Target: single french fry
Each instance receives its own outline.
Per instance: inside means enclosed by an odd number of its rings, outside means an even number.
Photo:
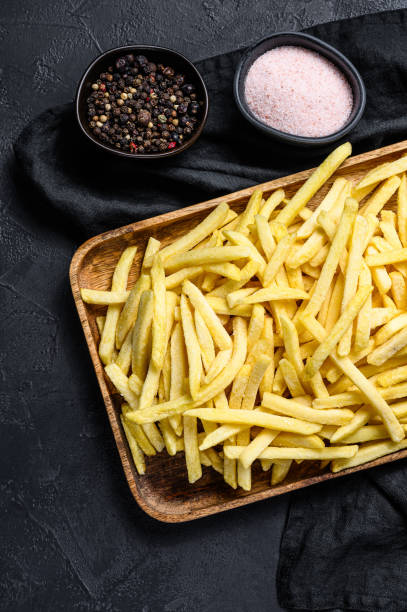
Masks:
[[[361,210],[361,214],[364,215],[370,214],[377,215],[397,190],[400,184],[400,179],[396,176],[392,176],[383,182],[380,186],[366,202]]]
[[[165,262],[172,257],[176,255],[180,255],[191,249],[213,233],[217,229],[222,226],[229,212],[229,207],[227,203],[221,203],[199,224],[189,232],[160,251],[160,256],[163,262]],[[151,267],[153,263],[153,257],[143,263],[145,267]]]
[[[229,405],[230,409],[240,409],[244,393],[246,389],[250,374],[252,366],[247,364],[246,364],[241,367],[233,381],[232,388],[230,392],[229,401]]]
[[[366,400],[376,411],[380,416],[386,426],[393,441],[399,441],[403,439],[405,434],[394,414],[382,395],[377,391],[376,387],[369,382],[348,357],[339,357],[333,353],[330,357],[336,366],[356,385],[360,392]],[[319,342],[323,342],[326,336],[326,332],[314,318],[306,317],[306,324],[307,328]],[[316,402],[326,402],[326,399],[322,398],[314,401]]]
[[[225,390],[234,379],[236,375],[245,361],[247,353],[247,326],[245,320],[240,317],[235,317],[233,321],[233,346],[232,357],[227,365],[210,383],[203,385],[195,401],[196,405],[201,405],[217,396],[220,392]]]
[[[407,310],[407,289],[405,280],[403,276],[400,272],[395,270],[389,273],[391,280],[392,285],[391,288],[391,293],[394,301],[398,309]]]
[[[374,266],[371,270],[372,278],[374,283],[381,295],[386,294],[391,288],[391,279],[385,267],[383,266]],[[369,265],[367,259],[371,257],[381,256],[376,248],[372,246],[368,246],[366,250],[367,255],[365,261],[366,265]],[[385,253],[382,255],[386,255]]]
[[[286,477],[289,471],[292,464],[292,460],[286,460],[282,459],[280,460],[275,460],[273,463],[272,468],[271,485],[273,486],[278,484],[283,481]]]
[[[117,364],[112,363],[105,366],[105,371],[108,377],[114,385],[116,389],[133,410],[136,410],[138,407],[138,399],[136,395],[130,390],[127,376],[125,375]]]
[[[255,220],[257,234],[259,238],[260,244],[264,253],[266,257],[267,261],[269,261],[276,247],[275,241],[269,224],[264,216],[256,215]]]
[[[228,280],[223,283],[210,292],[207,297],[219,297],[226,298],[229,294],[238,290],[254,277],[257,272],[259,266],[257,262],[250,260],[241,270],[241,276],[240,281],[234,281]]]
[[[84,288],[80,290],[82,300],[88,304],[104,305],[117,304],[123,304],[128,298],[130,291],[105,291],[89,289]]]
[[[207,326],[199,311],[195,309],[194,316],[195,327],[196,331],[198,340],[200,346],[202,359],[205,371],[207,373],[215,358],[215,351],[213,339]]]
[[[271,430],[263,429],[245,448],[239,457],[239,461],[244,469],[248,469],[252,464],[258,457],[271,443],[278,434],[280,432]]]
[[[405,327],[407,327],[407,313],[403,313],[395,316],[383,325],[376,333],[373,337],[376,347],[382,344],[392,337],[396,333],[403,329]]]
[[[208,295],[206,299],[212,307],[216,314],[221,315],[226,315],[244,317],[250,317],[252,312],[252,305],[248,304],[238,304],[232,308],[229,307],[225,298],[217,297],[213,297]]]
[[[120,350],[114,363],[116,363],[127,377],[130,369],[131,360],[132,356],[132,330],[130,330],[127,335],[121,346]]]
[[[197,419],[192,416],[183,415],[184,447],[185,457],[188,474],[188,481],[192,483],[196,482],[202,475],[202,470],[198,445],[197,424]]]
[[[183,396],[185,392],[185,382],[188,372],[188,367],[186,351],[181,323],[177,323],[174,328],[171,338],[170,347],[171,362],[170,383],[170,401],[175,400]],[[170,417],[170,423],[177,435],[181,435],[182,431],[182,421],[180,415],[177,414]]]
[[[103,364],[107,365],[112,362],[112,357],[115,346],[115,337],[117,324],[121,310],[121,304],[112,304],[108,306],[105,323],[99,345],[99,355]],[[136,253],[137,247],[127,247],[123,252],[120,257],[113,274],[112,281],[111,290],[115,292],[118,291],[125,291],[127,287],[127,283],[130,270],[134,257]]]
[[[292,249],[287,259],[287,265],[295,269],[296,269],[311,261],[325,245],[327,241],[326,233],[320,228],[316,228],[309,238],[304,243],[301,247],[296,250]]]
[[[258,213],[262,199],[262,191],[259,189],[255,189],[251,196],[245,209],[240,216],[239,221],[236,226],[236,231],[240,232],[244,234],[249,234],[248,225],[253,223],[255,217]]]
[[[281,203],[285,197],[285,193],[283,189],[279,188],[271,194],[264,204],[260,209],[259,214],[267,220],[269,220],[272,213]]]
[[[309,299],[309,295],[305,292],[301,290],[288,287],[269,286],[258,290],[251,295],[241,298],[240,304],[255,304],[263,302],[279,301],[284,300],[298,300],[300,299],[305,300]]]
[[[316,268],[320,268],[324,263],[329,253],[329,246],[330,245],[326,244],[320,248],[316,255],[315,254],[309,262],[311,267]],[[340,259],[340,266],[344,268],[344,263],[341,262],[346,260],[343,258],[344,254],[342,252]]]
[[[285,260],[287,257],[291,248],[295,241],[296,237],[295,235],[288,234],[279,241],[268,262],[263,275],[263,284],[265,287],[269,287],[275,278],[278,272],[283,265]]]
[[[230,308],[234,308],[237,305],[241,304],[244,299],[252,294],[259,288],[255,287],[247,287],[245,288],[239,289],[229,294],[226,298],[227,303]]]
[[[262,275],[266,267],[266,262],[258,250],[250,240],[248,237],[241,233],[236,231],[231,231],[229,230],[224,232],[226,238],[235,246],[233,247],[226,247],[229,248],[242,249],[246,249],[248,253],[248,256],[258,264],[258,273]]]
[[[98,329],[100,337],[101,336],[105,322],[106,317],[104,315],[102,316],[97,316],[96,318],[96,322]]]
[[[122,404],[122,415],[133,436],[134,436],[140,448],[146,456],[152,456],[156,455],[156,450],[150,442],[148,438],[144,432],[141,426],[126,419],[126,415],[131,412],[131,408],[126,404]]]
[[[189,266],[181,269],[166,277],[165,280],[166,289],[168,290],[173,289],[177,287],[182,284],[184,280],[189,279],[195,278],[200,275],[201,275],[204,269],[203,266]]]
[[[405,327],[398,332],[381,345],[377,346],[367,357],[368,363],[375,365],[381,365],[396,354],[407,345],[407,327]]]
[[[369,267],[373,267],[382,266],[386,265],[393,264],[407,260],[407,248],[402,248],[400,249],[395,249],[384,252],[373,254],[375,253],[368,254],[365,259],[366,263]]]
[[[145,469],[146,469],[143,451],[142,451],[137,442],[123,416],[121,416],[122,427],[123,427],[133,460],[138,473],[141,475],[145,474]]]
[[[323,302],[337,268],[341,254],[346,245],[356,214],[357,208],[357,202],[349,197],[345,203],[344,210],[335,236],[331,244],[328,256],[323,266],[315,289],[304,311],[304,314],[310,314],[314,316],[318,313]]]
[[[154,237],[150,237],[147,244],[144,254],[142,265],[142,270],[144,271],[152,265],[152,261],[155,254],[159,251],[160,247],[160,241],[156,240]],[[146,266],[146,264],[150,259],[150,265]]]
[[[303,279],[302,272],[300,268],[293,269],[286,265],[285,264],[285,268],[289,285],[292,288],[298,289],[303,291],[305,290],[304,285]]]
[[[258,458],[274,460],[284,459],[299,460],[314,460],[351,458],[355,456],[359,448],[357,445],[348,445],[346,446],[326,447],[318,449],[314,449],[295,447],[291,448],[275,447],[270,446],[263,451]],[[245,447],[233,446],[228,446],[224,445],[224,451],[225,455],[230,458],[239,458]]]
[[[377,183],[395,175],[400,174],[406,170],[407,170],[407,158],[404,156],[394,162],[389,163],[387,166],[382,166],[375,171],[367,175],[358,183],[357,188],[360,189],[373,183]]]
[[[120,349],[123,342],[129,331],[135,323],[137,317],[140,299],[143,292],[150,289],[151,283],[150,277],[145,274],[141,274],[131,291],[121,312],[117,323],[116,334],[116,348]]]
[[[233,261],[250,257],[252,253],[251,249],[247,246],[227,246],[223,247],[206,247],[171,256],[165,262],[165,266],[166,270],[174,272],[185,267],[210,265]]]
[[[316,449],[323,448],[326,446],[320,436],[322,436],[322,430],[326,429],[326,427],[331,427],[335,430],[335,426],[324,426],[320,432],[316,435],[312,435],[306,436],[298,434],[283,432],[279,433],[277,437],[272,441],[272,446],[283,447],[298,447]]]
[[[260,304],[255,304],[253,307],[252,314],[249,322],[247,343],[248,347],[249,354],[253,348],[253,346],[257,343],[261,336],[263,331],[265,319],[265,312],[264,307]]]
[[[135,325],[132,334],[132,370],[140,379],[144,380],[147,372],[151,351],[151,328],[152,324],[154,307],[153,303],[154,299],[152,290],[148,290],[143,292],[141,296]]]
[[[354,343],[353,346],[354,350],[358,351],[362,350],[368,346],[372,324],[371,318],[372,312],[372,297],[370,293],[367,297],[358,314],[356,319]],[[372,282],[371,274],[369,269],[363,261],[360,272],[358,284],[359,289],[364,286],[371,286]]]
[[[342,470],[360,465],[376,459],[388,454],[402,450],[407,448],[407,440],[403,440],[399,442],[393,442],[387,439],[387,441],[371,444],[364,446],[360,446],[358,451],[351,459],[334,460],[331,465],[331,470],[335,473]]]
[[[390,213],[394,215],[396,214],[391,211],[383,210],[381,213],[382,220],[379,224],[380,230],[382,231],[384,238],[389,245],[393,248],[398,249],[403,247],[400,239],[397,233],[395,225],[390,221],[385,221],[386,217],[386,213]]]
[[[253,409],[260,383],[272,359],[268,355],[262,354],[259,357],[252,367],[241,405],[241,409],[246,411]]]
[[[386,429],[383,425],[366,425],[357,430],[356,432],[342,439],[342,443],[347,444],[359,444],[370,441],[377,440],[385,439],[388,437],[388,433]],[[404,425],[404,430],[407,431],[406,425]]]
[[[250,426],[256,426],[279,431],[288,431],[294,433],[299,433],[305,435],[310,435],[316,433],[321,429],[321,425],[310,423],[289,417],[280,416],[263,412],[258,410],[238,410],[234,411],[230,410],[220,410],[204,408],[188,409],[186,414],[214,422],[245,425]]]
[[[286,384],[289,390],[292,397],[302,396],[306,394],[294,366],[286,359],[281,359],[279,363],[280,368]]]
[[[151,270],[151,280],[153,295],[153,309],[152,332],[152,338],[151,359],[153,363],[158,369],[162,369],[166,350],[165,338],[166,334],[166,298],[165,275],[163,265],[160,257],[158,254],[154,256],[153,263]]]
[[[354,434],[358,430],[366,424],[371,416],[371,411],[365,406],[363,406],[357,410],[354,415],[350,422],[338,428],[333,434],[330,439],[330,443],[335,443],[341,442],[350,435]]]
[[[183,291],[189,298],[194,308],[198,310],[205,322],[209,330],[216,345],[222,350],[229,349],[232,344],[231,338],[225,329],[211,306],[203,294],[194,284],[187,280],[183,285]]]
[[[225,262],[227,263],[211,264],[205,265],[204,268],[205,272],[215,275],[215,280],[217,277],[217,275],[236,281],[240,281],[240,269],[236,265],[229,262]]]
[[[365,286],[360,288],[354,296],[350,300],[336,323],[326,338],[316,350],[312,357],[309,358],[305,367],[304,374],[307,380],[313,377],[320,368],[325,360],[330,356],[339,341],[350,326],[360,310],[367,297],[372,292],[372,287]],[[306,328],[304,321],[307,315],[303,315],[301,321]]]
[[[302,376],[304,365],[301,356],[298,334],[294,324],[288,317],[281,315],[281,323],[284,345],[288,360],[289,360],[294,367],[299,377]]]
[[[335,149],[310,176],[300,188],[281,212],[277,215],[277,221],[288,226],[295,218],[301,210],[309,201],[312,197],[337,169],[341,164],[351,153],[351,147],[350,143],[345,143]]]
[[[231,358],[232,353],[232,349],[226,349],[218,352],[211,364],[204,379],[205,384],[209,384],[228,364]]]
[[[262,406],[275,412],[289,416],[312,423],[323,425],[343,425],[348,423],[354,416],[352,410],[340,409],[333,409],[319,410],[305,406],[294,400],[285,398],[271,393],[265,393],[262,400]]]
[[[401,180],[398,191],[397,206],[397,221],[398,231],[403,247],[407,247],[407,182],[406,175],[404,172],[401,177]]]
[[[407,365],[404,365],[397,368],[388,370],[389,371],[384,372],[378,376],[377,381],[380,386],[385,387],[389,387],[405,381],[407,380]]]
[[[350,245],[349,254],[347,262],[343,295],[341,307],[342,315],[349,304],[352,297],[356,294],[359,276],[361,271],[363,251],[368,229],[367,221],[364,217],[357,215],[354,225]],[[349,354],[351,348],[352,332],[352,327],[350,324],[338,344],[337,351],[340,356],[345,356]],[[359,291],[364,290],[361,287]],[[369,294],[369,292],[366,296],[366,300]]]
[[[312,213],[308,220],[305,221],[297,233],[297,238],[308,238],[316,228],[318,216],[320,212],[330,210],[336,203],[347,182],[345,178],[339,177],[334,182],[326,195],[321,202]]]
[[[200,388],[203,371],[202,368],[201,352],[193,321],[191,310],[186,296],[182,294],[180,303],[182,327],[183,331],[188,360],[189,370],[189,388],[192,398],[196,399]]]

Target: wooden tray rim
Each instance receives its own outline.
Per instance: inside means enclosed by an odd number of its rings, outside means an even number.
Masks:
[[[267,191],[307,179],[315,168],[313,168],[275,179],[193,205],[113,229],[94,236],[80,245],[73,255],[69,270],[69,274],[72,293],[106,409],[128,485],[139,506],[149,515],[159,521],[169,523],[186,522],[273,497],[315,484],[368,469],[407,457],[407,449],[393,453],[364,464],[335,473],[327,472],[313,476],[291,483],[267,489],[206,507],[187,512],[173,513],[164,512],[149,504],[147,500],[140,492],[136,482],[144,476],[136,476],[129,463],[125,449],[127,443],[124,432],[118,423],[114,405],[105,379],[103,367],[100,360],[87,317],[85,306],[80,296],[79,271],[82,263],[88,253],[96,246],[100,246],[104,242],[128,234],[169,223],[187,219],[197,213],[212,209],[226,198],[237,200],[248,197],[258,188]],[[397,143],[348,158],[341,166],[341,169],[350,167],[359,163],[397,152],[407,148],[407,139]]]

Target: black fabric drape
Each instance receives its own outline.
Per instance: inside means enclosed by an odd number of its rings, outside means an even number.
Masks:
[[[36,205],[47,207],[62,218],[79,240],[105,230],[191,204],[318,164],[329,150],[298,150],[273,142],[245,122],[234,105],[232,93],[233,74],[241,55],[241,50],[202,61],[197,65],[209,89],[210,109],[208,122],[200,141],[187,152],[167,161],[124,160],[100,153],[84,139],[78,129],[71,104],[47,111],[28,125],[15,144],[16,158],[29,185],[40,197],[35,199]],[[280,602],[283,607],[299,610],[325,610],[329,609],[407,611],[407,557],[406,500],[407,464],[402,462],[299,492],[293,495],[281,548],[278,582]],[[307,31],[335,46],[350,58],[360,71],[367,87],[367,106],[363,119],[349,138],[355,154],[407,138],[407,10],[366,16],[316,27]]]

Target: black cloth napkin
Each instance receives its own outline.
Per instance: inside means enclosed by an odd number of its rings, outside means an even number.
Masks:
[[[210,100],[209,118],[203,136],[193,148],[172,160],[152,161],[124,160],[100,153],[84,139],[76,125],[72,104],[49,110],[33,121],[21,134],[15,146],[15,153],[25,180],[41,197],[34,199],[48,211],[53,212],[79,239],[136,220],[152,216],[318,164],[328,150],[298,150],[275,143],[256,131],[242,119],[233,102],[232,91],[233,74],[242,52],[238,51],[197,63],[208,87]],[[402,461],[395,464],[294,493],[282,542],[278,578],[279,599],[282,607],[298,610],[325,610],[329,609],[407,611],[407,549],[406,500],[407,464]],[[367,107],[363,119],[350,137],[355,154],[407,138],[407,11],[397,11],[371,15],[316,27],[307,31],[335,46],[348,56],[359,69],[367,87]]]

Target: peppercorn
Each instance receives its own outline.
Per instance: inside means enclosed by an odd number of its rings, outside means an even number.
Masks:
[[[179,105],[177,110],[178,112],[178,114],[185,115],[187,113],[188,109],[188,105],[184,103],[183,103]]]
[[[137,119],[139,124],[145,126],[147,126],[150,121],[151,117],[151,115],[149,111],[145,109],[141,109],[138,114]]]
[[[102,72],[92,85],[92,92],[86,101],[87,109],[88,125],[97,138],[118,149],[135,153],[165,151],[181,144],[184,138],[188,139],[197,125],[197,117],[202,104],[197,97],[194,85],[189,83],[185,84],[185,76],[175,73],[171,66],[156,65],[145,57],[129,54],[116,60],[115,69],[110,65],[106,72]]]
[[[191,84],[185,84],[184,86],[183,84],[182,90],[184,93],[185,94],[189,95],[195,91],[195,87]]]
[[[119,57],[115,64],[116,68],[119,72],[123,72],[126,66],[126,59],[123,57]]]
[[[165,67],[163,71],[164,76],[169,77],[175,76],[174,75],[174,69],[171,67]]]

